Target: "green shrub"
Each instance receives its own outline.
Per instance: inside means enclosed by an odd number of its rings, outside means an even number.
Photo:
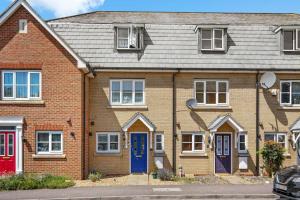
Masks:
[[[158,176],[160,180],[165,181],[172,181],[174,180],[174,176],[172,172],[166,169],[162,169],[158,170]]]
[[[94,171],[90,172],[90,173],[88,177],[88,179],[92,181],[93,182],[100,181],[103,175],[101,172],[97,171]]]
[[[65,177],[61,176],[43,175],[40,176],[36,175],[15,175],[8,177],[0,178],[0,191],[3,190],[22,190],[41,189],[45,189],[43,188],[52,189],[65,188],[74,186],[74,182],[70,180],[69,180]]]
[[[283,147],[279,144],[272,141],[269,141],[265,143],[263,148],[260,152],[262,156],[264,164],[264,166],[269,176],[272,177],[281,167],[284,160],[284,153],[285,151]]]

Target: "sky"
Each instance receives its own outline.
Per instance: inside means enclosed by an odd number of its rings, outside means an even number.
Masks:
[[[160,11],[183,12],[244,12],[291,13],[300,13],[300,0],[28,0],[30,3],[44,19],[49,19],[84,13],[94,11],[103,11],[101,10],[110,11]],[[0,12],[1,12],[14,0],[0,0]]]

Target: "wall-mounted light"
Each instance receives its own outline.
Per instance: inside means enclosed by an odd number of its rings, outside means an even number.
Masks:
[[[71,116],[67,121],[67,122],[71,127],[72,125],[72,121]]]
[[[70,135],[71,137],[75,138],[75,132],[71,132]]]

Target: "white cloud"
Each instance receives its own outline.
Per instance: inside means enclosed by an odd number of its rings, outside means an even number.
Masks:
[[[61,17],[78,14],[90,11],[92,9],[99,6],[102,6],[105,0],[28,0],[29,3],[34,7],[44,9],[53,12],[54,16],[57,17]]]

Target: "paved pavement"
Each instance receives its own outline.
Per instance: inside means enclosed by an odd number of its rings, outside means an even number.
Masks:
[[[272,184],[258,185],[195,185],[157,186],[130,186],[98,187],[86,187],[51,190],[42,190],[18,191],[0,192],[0,200],[20,199],[24,200],[43,199],[78,199],[76,200],[82,199],[86,200],[91,199],[108,199],[112,200],[117,199],[144,199],[142,200],[151,199],[246,199],[276,199],[274,195],[272,195]]]

